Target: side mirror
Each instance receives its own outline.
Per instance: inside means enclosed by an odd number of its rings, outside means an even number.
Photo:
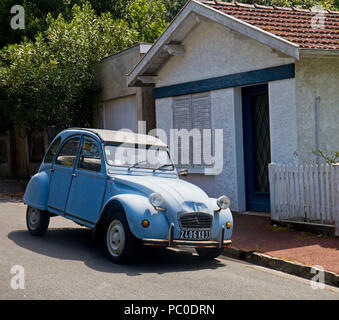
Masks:
[[[188,174],[188,170],[186,169],[181,169],[179,173],[179,176],[187,176]]]

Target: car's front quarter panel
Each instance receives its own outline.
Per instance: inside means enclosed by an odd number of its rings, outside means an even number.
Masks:
[[[27,186],[23,199],[24,203],[33,207],[37,208],[41,210],[46,210],[47,208],[48,195],[49,185],[49,174],[48,170],[43,170],[34,175],[30,180]]]
[[[169,228],[169,224],[164,212],[158,211],[151,205],[147,197],[142,195],[134,194],[121,194],[111,197],[106,203],[104,207],[111,201],[117,201],[121,204],[124,209],[126,216],[130,229],[134,236],[140,239],[148,238],[159,239],[167,239],[168,232]],[[147,219],[150,223],[149,227],[146,228],[142,226],[142,219]]]

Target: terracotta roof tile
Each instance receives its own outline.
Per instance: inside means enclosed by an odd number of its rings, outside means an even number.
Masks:
[[[324,11],[324,29],[312,28],[312,19],[317,13],[307,9],[285,8],[273,6],[264,6],[255,4],[231,3],[215,1],[201,1],[202,3],[229,15],[272,33],[289,41],[300,46],[300,48],[318,49],[339,50],[339,11]]]

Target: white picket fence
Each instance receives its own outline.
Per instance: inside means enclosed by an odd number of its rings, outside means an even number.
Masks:
[[[286,165],[271,163],[269,166],[270,192],[271,202],[271,213],[272,219],[279,220],[288,220],[308,222],[324,224],[334,224],[336,219],[339,195],[338,166],[324,164],[320,165]]]

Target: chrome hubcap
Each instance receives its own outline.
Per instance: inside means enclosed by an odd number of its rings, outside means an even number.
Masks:
[[[119,256],[121,253],[124,247],[125,243],[125,234],[124,229],[120,221],[119,220],[116,220],[112,221],[108,229],[106,242],[107,240],[107,246],[111,255],[115,256]]]
[[[40,211],[38,209],[30,207],[29,210],[28,221],[31,229],[33,229],[33,230],[37,228],[39,224],[40,218]]]

